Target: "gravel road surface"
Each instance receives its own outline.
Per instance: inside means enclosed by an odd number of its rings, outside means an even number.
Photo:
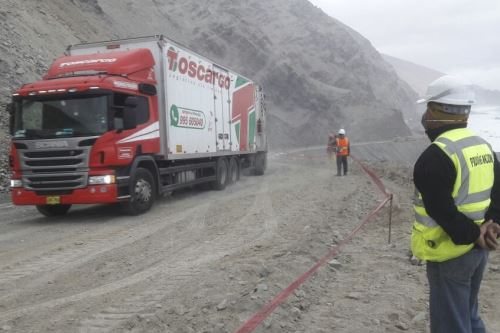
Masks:
[[[192,189],[177,192],[159,200],[150,213],[137,217],[123,216],[116,206],[83,206],[74,208],[64,218],[52,219],[41,217],[33,207],[14,207],[8,202],[0,203],[0,331],[25,332],[232,332],[346,236],[384,198],[360,168],[351,163],[351,173],[346,177],[335,177],[332,164],[323,157],[322,152],[297,152],[272,154],[266,176],[243,176],[241,181],[221,192]],[[424,266],[411,265],[408,255],[409,235],[411,227],[411,169],[396,163],[381,161],[369,163],[394,194],[392,244],[387,243],[388,208],[384,209],[345,249],[334,261],[323,267],[276,310],[255,332],[427,332],[427,290]],[[491,332],[500,332],[500,282],[498,278],[500,256],[493,252],[482,290],[482,312]]]

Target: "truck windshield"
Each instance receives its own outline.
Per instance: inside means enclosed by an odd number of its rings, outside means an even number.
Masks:
[[[44,97],[43,99],[29,98],[24,98],[16,101],[15,106],[15,121],[13,135],[14,139],[31,139],[65,137],[88,136],[95,136],[100,135],[108,131],[108,95],[90,95],[84,96],[80,95],[74,97],[62,96],[56,96],[50,98]]]

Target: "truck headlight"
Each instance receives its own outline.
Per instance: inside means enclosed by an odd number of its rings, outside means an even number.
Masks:
[[[89,185],[105,185],[114,184],[115,182],[115,176],[113,175],[105,175],[101,176],[93,176],[89,177],[88,182]]]
[[[10,182],[10,187],[13,188],[18,188],[23,187],[22,180],[18,179],[11,179]]]

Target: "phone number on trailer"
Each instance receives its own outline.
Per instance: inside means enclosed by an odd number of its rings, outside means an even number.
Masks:
[[[190,115],[181,115],[179,118],[179,126],[202,128],[204,127],[204,120],[205,119],[194,116],[194,117]]]

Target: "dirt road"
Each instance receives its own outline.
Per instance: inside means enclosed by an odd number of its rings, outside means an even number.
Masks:
[[[62,219],[47,219],[39,216],[33,208],[12,207],[8,202],[0,205],[0,332],[231,332],[332,248],[381,200],[380,194],[363,172],[354,165],[348,177],[335,177],[332,166],[321,158],[321,154],[295,152],[271,156],[268,172],[262,177],[246,176],[223,192],[187,190],[159,200],[151,212],[139,217],[122,216],[114,206],[77,207]],[[393,242],[387,245],[387,208],[348,246],[336,261],[322,268],[259,327],[256,332],[426,332],[426,286],[424,266],[412,266],[407,258],[411,216],[410,198],[412,191],[409,169],[385,163],[371,164],[395,196]],[[500,332],[499,310],[500,284],[498,277],[500,255],[494,253],[484,282],[482,312],[492,332]]]

